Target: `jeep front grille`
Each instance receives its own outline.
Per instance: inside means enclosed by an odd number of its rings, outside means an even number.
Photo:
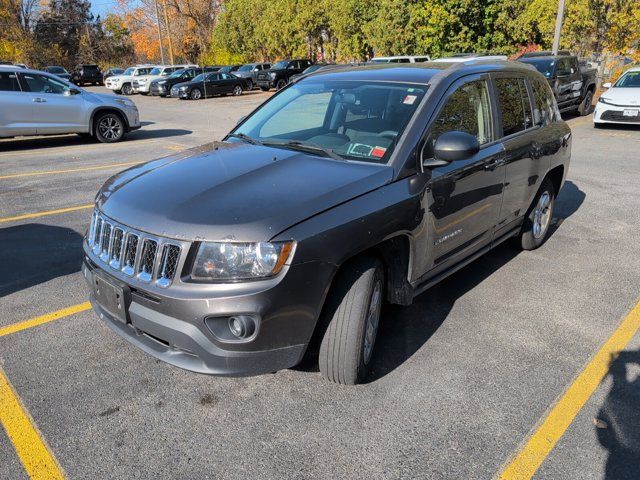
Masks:
[[[96,211],[93,216],[87,237],[87,241],[90,249],[97,258],[112,269],[120,271],[129,277],[133,277],[144,283],[155,281],[156,285],[165,288],[171,285],[177,273],[183,246],[178,242],[136,231],[111,220]]]

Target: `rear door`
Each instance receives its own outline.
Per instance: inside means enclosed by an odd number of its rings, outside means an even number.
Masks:
[[[88,131],[88,117],[84,103],[83,94],[70,95],[68,85],[64,82],[48,75],[35,73],[19,73],[22,84],[30,92],[29,94],[34,107],[34,122],[37,134],[79,133]]]
[[[34,121],[34,104],[29,93],[22,91],[19,81],[17,73],[13,71],[0,71],[0,137],[14,136],[19,135],[34,135],[36,132]]]
[[[524,75],[504,72],[492,75],[498,106],[500,124],[498,130],[500,140],[505,150],[505,160],[506,177],[503,200],[495,236],[497,238],[513,229],[520,223],[540,185],[542,179],[548,168],[548,162],[543,155],[543,145],[540,134],[541,125],[535,121],[529,83]]]

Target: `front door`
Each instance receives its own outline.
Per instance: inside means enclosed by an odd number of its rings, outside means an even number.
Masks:
[[[482,75],[463,79],[453,85],[430,128],[423,158],[429,158],[435,141],[443,133],[451,131],[461,131],[475,135],[480,144],[480,151],[472,157],[427,170],[423,173],[430,176],[424,201],[428,212],[426,216],[428,223],[426,230],[429,234],[427,261],[423,267],[432,271],[439,271],[491,242],[494,227],[497,222],[501,205],[505,174],[503,145],[495,141],[495,126],[488,76]]]
[[[34,106],[34,122],[38,134],[49,134],[83,132],[88,131],[88,121],[84,106],[83,93],[73,95],[69,94],[71,88],[61,80],[43,74],[31,73],[20,73],[23,83],[30,92],[31,100]]]
[[[17,75],[15,72],[8,71],[0,72],[0,116],[0,137],[5,137],[21,135],[34,135],[36,132],[33,115],[34,104],[29,93],[21,90]]]

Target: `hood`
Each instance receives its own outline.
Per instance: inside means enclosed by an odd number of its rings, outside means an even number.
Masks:
[[[121,100],[120,97],[115,96],[111,94],[95,93],[87,90],[83,90],[83,93],[88,96],[92,99],[96,99],[102,103],[106,103],[112,105],[119,100]]]
[[[640,87],[612,87],[604,92],[600,97],[606,100],[617,105],[630,106],[635,106],[640,107]]]
[[[181,240],[203,240],[266,241],[290,227],[318,213],[373,190],[392,180],[393,168],[384,165],[334,160],[295,151],[237,143],[217,143],[206,145],[126,170],[108,180],[100,191],[96,199],[98,207],[108,216],[128,226],[151,233]]]
[[[191,81],[181,81],[178,83],[174,83],[172,86],[172,88],[176,87],[179,88],[183,86],[189,86],[193,84],[193,82]],[[202,82],[196,82],[199,84]]]

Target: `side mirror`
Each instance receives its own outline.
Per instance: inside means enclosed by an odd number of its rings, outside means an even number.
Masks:
[[[81,91],[75,88],[70,88],[64,92],[64,96],[70,96],[77,95],[81,93]]]
[[[611,82],[607,82],[602,84],[602,87],[608,89],[612,87],[612,83]]]
[[[480,147],[479,143],[476,137],[465,132],[457,131],[451,131],[441,134],[437,139],[434,146],[434,158],[424,161],[423,164],[426,167],[442,166],[454,161],[466,159],[471,157],[479,151]]]

